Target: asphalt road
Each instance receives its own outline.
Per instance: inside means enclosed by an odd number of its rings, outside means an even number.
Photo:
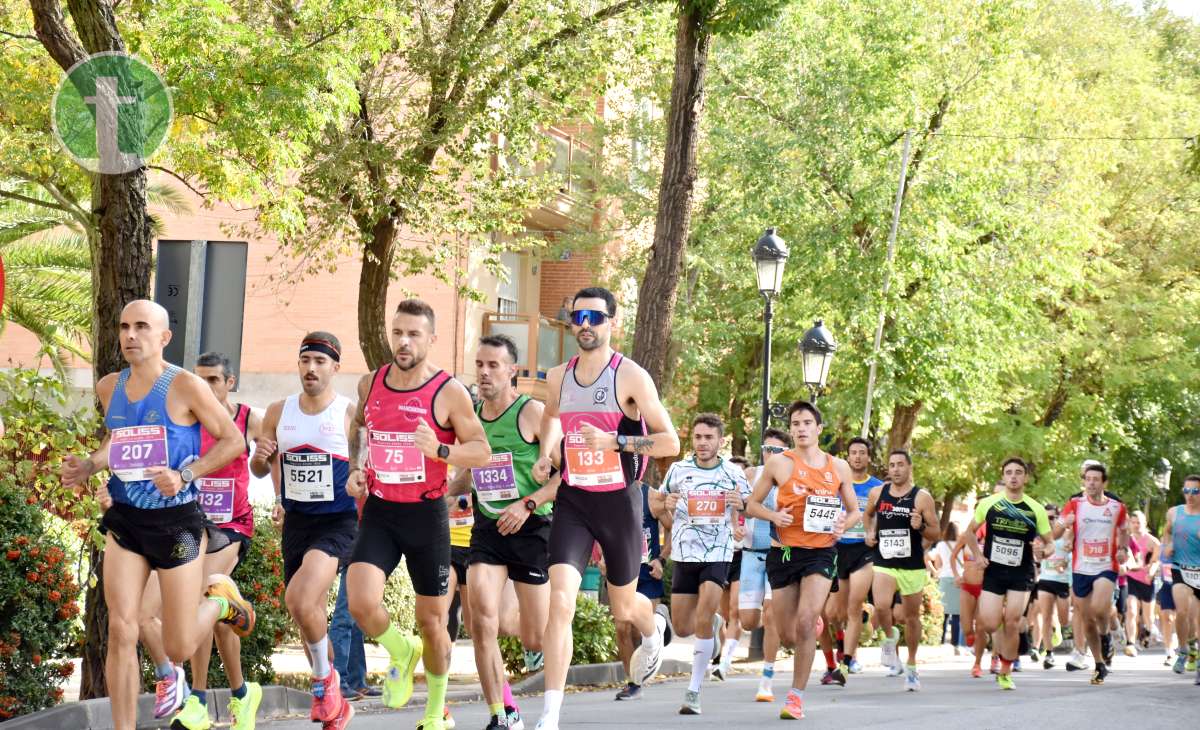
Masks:
[[[922,692],[905,693],[902,679],[884,677],[876,666],[851,677],[846,688],[822,687],[814,678],[805,694],[806,728],[875,728],[920,727],[928,730],[1010,728],[1037,730],[1124,728],[1131,730],[1200,727],[1200,687],[1193,684],[1194,674],[1176,675],[1163,665],[1161,651],[1134,658],[1117,657],[1114,671],[1102,687],[1089,685],[1090,672],[1065,672],[1063,656],[1055,669],[1047,671],[1038,666],[1015,675],[1017,691],[1000,691],[989,674],[977,680],[969,677],[969,661],[964,657],[922,666]],[[614,702],[612,689],[573,693],[566,696],[561,718],[562,728],[750,728],[760,721],[771,726],[779,722],[778,711],[792,676],[777,663],[776,705],[753,702],[758,675],[748,672],[736,674],[724,683],[706,683],[701,694],[702,716],[680,716],[677,711],[687,684],[682,678],[664,679],[645,688],[643,699],[632,702]],[[395,711],[362,710],[349,726],[355,730],[413,728],[422,715],[421,706]],[[488,722],[487,709],[480,702],[451,705],[458,729],[469,730],[483,729]],[[541,696],[519,698],[528,730],[533,730],[541,708]],[[259,723],[270,730],[310,730],[316,726],[304,719]]]

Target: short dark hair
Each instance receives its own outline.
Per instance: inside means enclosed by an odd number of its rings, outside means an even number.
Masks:
[[[606,303],[606,310],[609,317],[615,317],[617,310],[617,303],[614,295],[608,289],[601,287],[587,287],[577,291],[572,299],[572,308],[578,299],[592,298],[603,299]]]
[[[717,429],[719,435],[723,436],[725,431],[724,424],[722,420],[717,414],[709,412],[704,412],[696,415],[693,420],[692,424],[693,430],[696,425],[705,425]]]
[[[748,467],[750,464],[748,460],[744,456],[732,456],[727,460],[731,463],[736,464],[742,467]]]
[[[798,400],[789,405],[786,415],[786,420],[789,424],[794,413],[801,411],[807,411],[812,414],[818,426],[822,424],[822,415],[819,409],[813,403],[803,400]]]
[[[517,345],[509,336],[502,334],[492,334],[480,338],[479,345],[484,346],[497,347],[506,349],[514,364],[518,363],[519,359],[519,355]]]
[[[410,298],[404,300],[399,303],[395,311],[396,315],[402,313],[417,316],[423,316],[428,320],[431,332],[435,331],[436,320],[435,313],[432,307],[423,300],[415,298]]]
[[[1029,465],[1022,458],[1014,456],[1005,460],[1002,464],[1001,468],[1002,472],[1009,464],[1017,464],[1021,466],[1023,470],[1027,473],[1029,472]]]
[[[912,459],[910,454],[908,450],[902,449],[894,449],[889,452],[889,460],[891,456],[899,455],[903,456],[908,464],[912,466]]]
[[[782,430],[774,428],[768,428],[763,432],[762,439],[764,443],[768,439],[775,439],[780,441],[787,445],[788,449],[794,445],[790,434]]]
[[[1107,483],[1108,479],[1108,475],[1106,467],[1102,464],[1098,463],[1093,463],[1086,466],[1083,471],[1084,477],[1090,471],[1095,471],[1100,473],[1102,478],[1102,482]]]
[[[221,367],[223,376],[227,378],[233,375],[230,361],[228,357],[223,353],[215,351],[211,351],[200,354],[196,361],[196,366],[211,367]]]
[[[327,343],[340,355],[342,351],[342,347],[339,339],[331,333],[324,331],[311,331],[302,338],[302,342],[315,341]]]
[[[859,444],[865,447],[869,455],[873,452],[871,443],[865,438],[861,437],[854,437],[847,443],[847,454],[852,445]]]
[[[1200,483],[1200,474],[1190,474],[1184,478],[1182,483],[1193,482]]]

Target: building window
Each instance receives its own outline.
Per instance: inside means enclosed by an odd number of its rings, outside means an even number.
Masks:
[[[518,302],[515,300],[502,297],[498,297],[497,302],[497,313],[504,315],[514,315],[518,313]]]

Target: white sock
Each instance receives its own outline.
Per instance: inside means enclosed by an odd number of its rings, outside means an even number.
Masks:
[[[722,664],[727,665],[731,664],[734,652],[735,652],[739,643],[739,640],[735,638],[730,638],[725,641],[721,660]]]
[[[563,690],[546,690],[544,693],[544,706],[542,715],[542,719],[549,721],[556,725],[558,724],[560,712],[564,694]]]
[[[715,640],[714,638],[697,638],[694,642],[694,650],[691,677],[688,690],[697,692],[699,691],[709,663],[711,658]]]
[[[313,677],[317,679],[324,679],[330,674],[331,668],[328,655],[328,636],[326,635],[316,642],[306,644],[310,654],[310,660],[313,670]]]

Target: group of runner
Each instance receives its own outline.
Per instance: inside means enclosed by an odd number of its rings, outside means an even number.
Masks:
[[[335,392],[343,349],[333,333],[311,331],[297,348],[301,391],[269,406],[262,417],[227,400],[233,381],[227,359],[213,352],[200,358],[193,375],[163,360],[171,335],[166,311],[149,300],[132,301],[121,314],[121,349],[129,367],[97,383],[108,433],[96,453],[64,459],[63,483],[81,488],[96,472],[111,471],[99,493],[106,541],[103,568],[110,629],[106,671],[115,729],[135,728],[139,640],[154,660],[157,677],[155,715],[187,730],[210,727],[205,680],[213,636],[231,684],[230,715],[237,730],[253,728],[262,689],[242,678],[238,639],[254,630],[255,612],[232,579],[253,535],[248,476],[271,477],[276,493],[273,518],[281,525],[285,604],[300,633],[312,671],[312,720],[331,730],[346,728],[355,713],[332,662],[327,620],[330,590],[343,572],[351,617],[389,656],[382,701],[395,709],[410,702],[416,665],[423,662],[427,688],[423,730],[455,727],[445,703],[457,594],[473,643],[491,729],[525,727],[505,675],[498,638],[519,636],[529,668],[544,666],[545,695],[539,730],[558,728],[572,651],[571,626],[583,574],[597,545],[629,680],[616,699],[636,699],[658,671],[670,636],[694,636],[692,674],[679,712],[700,715],[703,681],[725,678],[743,630],[765,627],[764,663],[755,701],[774,702],[774,660],[780,645],[793,650],[793,679],[779,717],[799,720],[818,643],[827,661],[822,684],[842,684],[863,668],[855,658],[870,604],[886,670],[916,692],[926,548],[942,535],[933,497],[913,483],[911,455],[900,449],[888,454],[886,483],[870,475],[870,444],[854,438],[844,459],[820,450],[823,416],[814,404],[796,400],[786,412],[788,431],[766,430],[759,467],[720,456],[726,426],[716,414],[697,414],[690,427],[692,454],[672,464],[656,489],[641,482],[649,460],[676,457],[680,439],[648,373],[609,346],[617,303],[608,290],[592,286],[575,294],[569,319],[579,354],[548,372],[545,405],[516,392],[518,347],[504,335],[482,337],[475,349],[478,403],[460,382],[427,359],[436,334],[433,308],[416,298],[400,302],[391,321],[392,362],[359,379],[356,401]],[[1068,559],[1078,646],[1090,646],[1099,684],[1112,666],[1109,624],[1118,571],[1127,564],[1130,541],[1124,505],[1105,491],[1107,472],[1097,463],[1084,470],[1084,491],[1053,515],[1024,493],[1029,467],[1016,457],[1004,463],[1002,489],[979,504],[951,562],[961,578],[965,620],[979,658],[990,641],[1001,688],[1010,689],[1040,563],[1042,595],[1061,596]],[[1180,673],[1194,660],[1200,617],[1200,477],[1187,478],[1184,504],[1170,510],[1160,553],[1171,578]],[[402,631],[383,604],[384,585],[403,560],[413,584],[417,634]],[[671,611],[657,605],[668,557],[671,573]],[[901,626],[908,651],[905,663],[898,658]],[[192,659],[191,687],[181,667]]]

